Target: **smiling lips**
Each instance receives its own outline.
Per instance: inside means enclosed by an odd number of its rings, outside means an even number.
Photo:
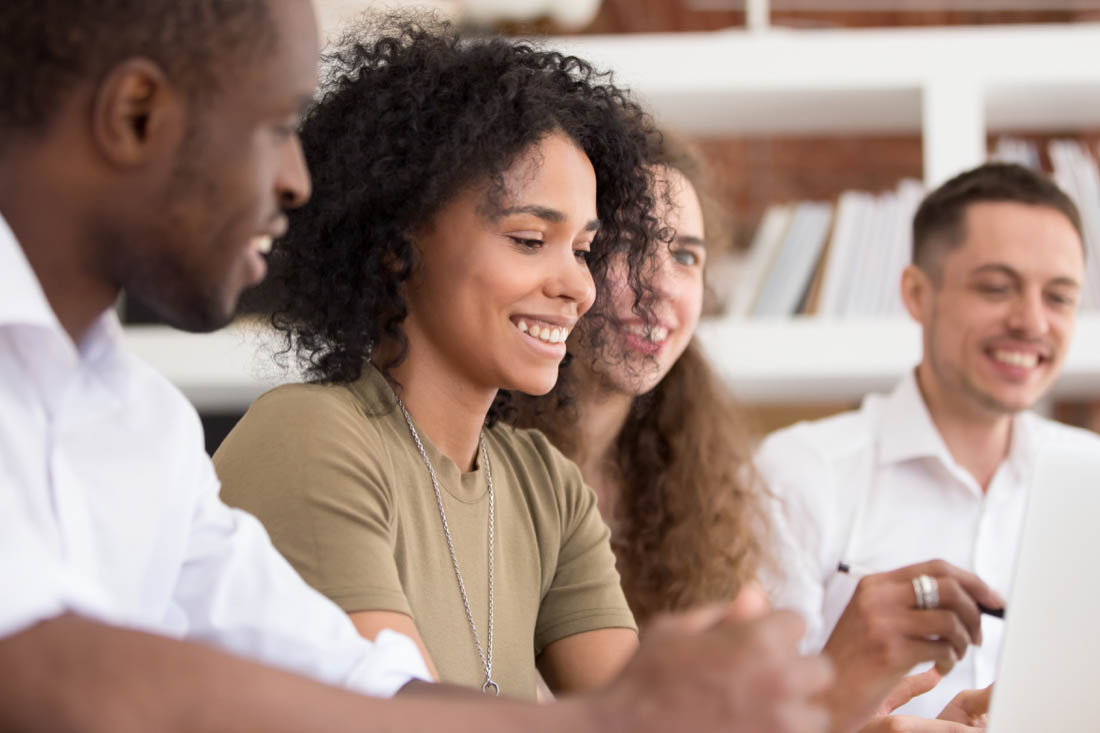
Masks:
[[[250,241],[250,249],[254,250],[265,255],[271,253],[273,242],[273,237],[269,235],[255,235]]]
[[[626,332],[654,344],[662,344],[667,340],[669,333],[669,329],[660,325],[649,328],[641,324],[635,324],[623,324],[622,329]]]
[[[991,354],[994,359],[1010,366],[1030,369],[1036,367],[1039,363],[1041,358],[1039,354],[1032,352],[1016,351],[1004,349],[994,349]]]
[[[564,343],[569,335],[571,328],[537,320],[526,318],[517,318],[512,321],[519,331],[548,344]]]

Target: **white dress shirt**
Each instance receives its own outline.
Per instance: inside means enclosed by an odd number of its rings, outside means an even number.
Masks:
[[[411,639],[387,630],[373,644],[359,636],[347,615],[305,584],[273,547],[261,525],[247,513],[227,508],[218,498],[219,485],[203,447],[201,424],[194,410],[177,389],[123,348],[121,329],[113,310],[102,314],[77,348],[61,327],[10,228],[0,216],[0,638],[68,611],[108,623],[203,642],[236,654],[372,695],[389,696],[412,678],[429,678],[422,659]]]
[[[984,493],[971,474],[955,463],[932,420],[911,372],[891,394],[867,396],[859,410],[813,422],[804,422],[770,435],[761,445],[756,464],[782,506],[778,523],[783,575],[770,583],[775,605],[799,610],[807,621],[806,651],[820,651],[851,597],[860,576],[838,573],[838,563],[881,571],[939,558],[974,573],[1007,598],[1011,588],[1027,495],[1038,453],[1044,445],[1069,443],[1100,452],[1100,436],[1023,412],[1014,417],[1010,450]],[[983,647],[972,647],[951,672],[931,691],[900,708],[899,713],[934,718],[960,690],[984,687],[994,680],[1003,636],[1003,620],[982,615]]]

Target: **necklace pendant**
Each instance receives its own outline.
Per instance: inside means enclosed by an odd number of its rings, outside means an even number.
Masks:
[[[499,685],[490,678],[486,678],[486,680],[483,684],[481,689],[484,694],[492,694],[495,696],[499,696]]]

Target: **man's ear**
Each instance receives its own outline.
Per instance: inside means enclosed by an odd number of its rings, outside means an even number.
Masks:
[[[928,305],[933,293],[934,285],[925,271],[916,265],[910,264],[903,270],[900,283],[900,294],[906,309],[912,318],[924,326]]]
[[[160,66],[147,58],[131,58],[117,65],[102,80],[94,97],[92,115],[93,136],[96,146],[108,161],[117,166],[140,166],[167,153],[171,155],[182,141],[186,130],[186,106],[183,95],[173,86]]]

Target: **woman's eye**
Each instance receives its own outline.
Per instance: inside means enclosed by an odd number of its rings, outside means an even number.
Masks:
[[[700,260],[699,256],[693,251],[685,249],[672,250],[671,257],[678,263],[687,266],[693,266],[698,264]]]
[[[573,251],[577,258],[586,264],[590,262],[592,254],[590,250],[577,249]]]
[[[530,249],[536,249],[540,247],[544,244],[543,240],[527,238],[516,236],[508,235],[509,240],[510,239],[515,243],[523,247]]]

